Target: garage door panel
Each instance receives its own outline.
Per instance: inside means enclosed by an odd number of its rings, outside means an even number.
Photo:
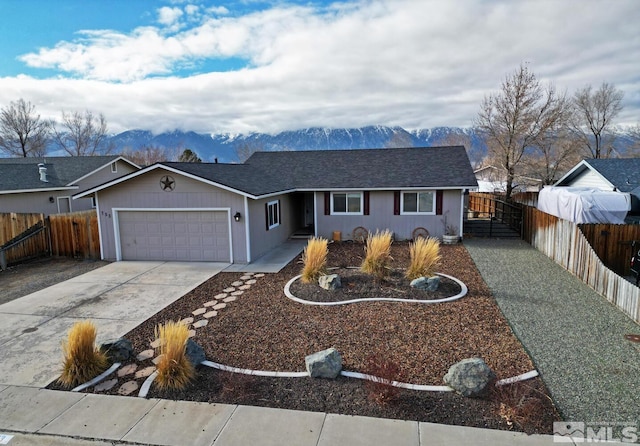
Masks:
[[[187,261],[230,261],[229,224],[227,212],[220,211],[118,211],[122,260],[164,260]]]

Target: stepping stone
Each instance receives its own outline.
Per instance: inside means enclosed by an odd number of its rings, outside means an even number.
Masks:
[[[232,283],[231,286],[236,287],[243,285],[243,282],[241,281],[236,281]]]
[[[229,303],[235,301],[237,298],[237,296],[231,296],[225,299],[224,300],[225,303]]]
[[[218,303],[217,302],[216,300],[212,300],[212,301],[207,302],[203,304],[205,308],[206,307],[209,307],[214,305]],[[225,295],[226,297],[226,294]]]
[[[180,323],[184,325],[188,325],[192,323],[193,323],[194,319],[193,317],[188,317],[181,320]]]
[[[156,370],[156,366],[150,366],[143,369],[139,370],[135,373],[135,378],[145,378],[149,376]]]
[[[205,318],[209,318],[217,316],[217,311],[210,311],[203,315]]]
[[[223,290],[223,292],[228,293],[235,291],[235,288],[233,287],[228,287]]]
[[[134,392],[138,389],[138,383],[135,381],[129,381],[125,383],[118,389],[118,394],[123,395],[129,395]]]
[[[250,285],[243,285],[239,287],[239,290],[246,290],[250,288],[252,286]]]
[[[221,293],[214,296],[214,299],[218,299],[216,300],[222,299],[228,296],[228,294],[226,293]]]
[[[252,285],[256,283],[257,281],[254,279],[249,279],[251,280],[247,280],[246,283],[248,285]]]
[[[241,291],[236,291],[232,293],[231,294],[232,297],[236,297],[241,295],[245,292],[240,290]],[[228,302],[228,298],[223,300],[224,302]]]
[[[216,305],[212,308],[215,310],[219,310],[222,309],[226,307],[226,303],[220,303]]]
[[[153,349],[149,349],[142,352],[137,355],[136,358],[138,361],[142,361],[153,358],[154,354],[155,353]]]
[[[262,273],[257,273],[259,274],[255,274],[254,277],[257,278],[263,277],[266,275]]]
[[[203,319],[194,323],[193,326],[194,328],[198,328],[205,327],[208,323],[209,322],[208,319]]]
[[[99,392],[110,390],[112,388],[118,383],[118,379],[114,377],[114,379],[104,381],[98,384],[94,387],[94,391]]]
[[[122,377],[133,373],[136,371],[138,366],[135,364],[129,364],[125,366],[119,369],[118,368],[117,375],[118,377]],[[147,350],[152,353],[153,353],[153,350]],[[144,358],[147,359],[149,358]]]
[[[203,314],[207,311],[206,308],[200,308],[192,312],[193,315],[196,316]]]
[[[188,337],[191,338],[195,336],[196,335],[196,331],[192,329],[190,331],[189,329]]]
[[[161,341],[160,339],[156,339],[150,343],[150,346],[155,349],[161,346]]]
[[[244,275],[240,277],[240,280],[248,280],[252,278],[252,275],[250,274],[246,274],[248,275]]]
[[[157,365],[161,360],[163,356],[164,355],[160,355],[156,357],[152,360],[153,364]]]

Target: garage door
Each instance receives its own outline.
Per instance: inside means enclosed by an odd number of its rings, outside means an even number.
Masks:
[[[118,211],[118,219],[120,236],[121,256],[124,260],[203,261],[230,262],[230,250],[228,213],[224,211]]]

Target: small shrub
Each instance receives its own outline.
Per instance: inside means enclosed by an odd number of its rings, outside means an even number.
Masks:
[[[545,408],[544,403],[542,398],[548,398],[548,396],[541,393],[532,387],[523,382],[520,382],[501,386],[492,386],[491,397],[494,401],[495,407],[495,411],[505,422],[510,427],[515,426],[524,431],[530,433],[536,432],[544,427],[538,424],[539,414],[544,412]]]
[[[420,237],[410,244],[410,263],[405,274],[408,279],[412,280],[421,277],[430,277],[435,273],[435,269],[441,260],[439,239],[432,237],[424,238]]]
[[[62,344],[64,358],[62,374],[58,381],[63,385],[68,387],[78,385],[88,381],[92,379],[107,369],[108,365],[108,360],[106,356],[95,344],[97,330],[94,324],[90,321],[86,320],[75,323],[69,330],[67,338]]]
[[[222,386],[221,395],[239,400],[243,400],[256,394],[255,385],[256,387],[256,381],[255,376],[251,375],[235,373],[226,373],[221,379]]]
[[[187,325],[177,322],[169,321],[162,325],[158,325],[155,330],[156,338],[160,340],[160,357],[157,366],[158,375],[155,381],[160,389],[164,390],[169,389],[183,389],[193,378],[195,374],[194,368],[186,356],[186,344],[188,340],[188,329]]]
[[[308,241],[307,247],[305,247],[302,258],[304,266],[302,272],[302,282],[309,283],[316,281],[325,270],[326,263],[326,259],[328,252],[328,241],[323,238],[316,238],[314,237]]]
[[[402,374],[399,365],[393,361],[384,359],[381,354],[376,354],[367,358],[367,374],[374,376],[374,379],[365,381],[368,392],[369,399],[380,405],[384,405],[392,402],[398,398],[401,389],[390,384],[394,381],[402,381]]]
[[[361,266],[361,270],[366,273],[373,275],[379,280],[384,279],[387,273],[389,263],[392,259],[391,254],[392,233],[388,230],[381,232],[377,232],[373,235],[368,235],[365,250],[365,258]]]

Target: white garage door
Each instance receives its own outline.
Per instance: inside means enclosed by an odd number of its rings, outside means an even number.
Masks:
[[[207,261],[230,262],[229,220],[227,211],[118,211],[118,220],[122,260],[155,260],[178,261]]]

